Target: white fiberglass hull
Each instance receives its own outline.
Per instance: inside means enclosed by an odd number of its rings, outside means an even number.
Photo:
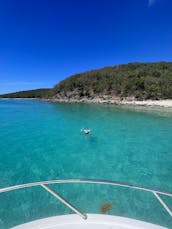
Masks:
[[[149,223],[142,221],[132,219],[123,217],[105,215],[97,214],[87,214],[88,218],[85,220],[76,215],[70,214],[72,215],[67,215],[51,217],[38,220],[23,224],[12,228],[13,229],[66,229],[117,229],[137,229],[164,229],[164,227],[163,227]]]

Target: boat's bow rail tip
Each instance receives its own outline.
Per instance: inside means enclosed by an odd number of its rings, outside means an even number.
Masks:
[[[8,187],[2,188],[0,189],[0,193],[8,192],[11,191],[15,190],[20,189],[31,187],[40,186],[50,193],[52,195],[59,200],[69,208],[84,219],[86,220],[87,219],[87,215],[83,213],[75,207],[68,201],[66,200],[60,195],[56,192],[51,189],[51,188],[47,186],[51,184],[56,184],[73,183],[98,184],[107,185],[116,186],[134,189],[150,192],[154,195],[171,217],[172,217],[172,212],[166,204],[162,199],[159,194],[167,196],[172,197],[172,193],[155,189],[150,188],[136,185],[125,183],[113,181],[103,180],[83,179],[68,179],[64,180],[54,180],[42,181],[30,183],[22,184]]]

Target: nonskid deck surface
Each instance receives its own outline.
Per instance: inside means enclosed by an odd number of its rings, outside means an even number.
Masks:
[[[165,229],[165,227],[163,227],[145,222],[117,216],[112,216],[97,214],[87,214],[88,218],[85,220],[76,215],[72,215],[58,216],[46,218],[39,220],[34,221],[24,224],[11,228],[12,229],[65,229],[113,229],[146,229]]]

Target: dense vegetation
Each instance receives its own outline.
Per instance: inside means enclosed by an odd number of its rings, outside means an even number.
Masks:
[[[51,96],[52,94],[52,89],[38,89],[34,90],[22,91],[19,92],[11,93],[0,95],[0,98],[47,98]]]
[[[54,93],[69,97],[78,95],[80,97],[85,96],[89,97],[93,97],[96,95],[110,95],[120,97],[133,97],[137,99],[163,99],[172,98],[172,63],[164,62],[157,63],[131,63],[112,67],[108,67],[79,74],[72,76],[56,85],[54,89]]]
[[[131,63],[123,65],[119,65],[86,72],[74,75],[62,81],[53,88],[51,89],[40,89],[36,90],[24,91],[2,95],[0,97],[11,98],[77,98],[79,99],[83,97],[93,98],[96,96],[104,96],[104,95],[120,97],[120,98],[127,97],[133,97],[139,100],[146,99],[172,99],[172,62],[161,62],[157,63]]]

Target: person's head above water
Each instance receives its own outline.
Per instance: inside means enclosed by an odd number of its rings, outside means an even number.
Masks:
[[[87,135],[90,134],[91,130],[87,128],[84,128],[83,127],[82,132]]]

